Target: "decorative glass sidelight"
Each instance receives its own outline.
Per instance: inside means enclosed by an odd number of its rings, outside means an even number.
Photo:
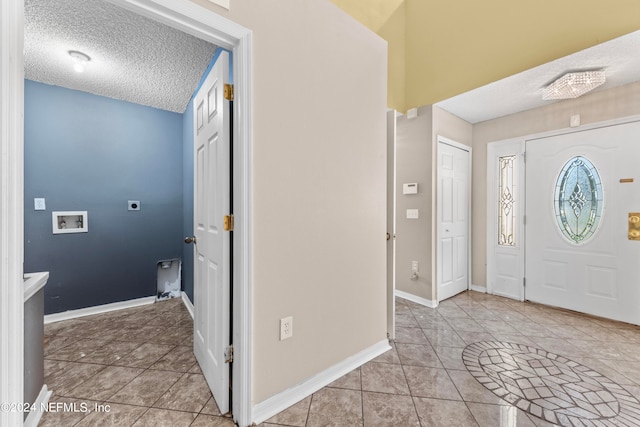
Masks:
[[[515,246],[515,228],[516,224],[515,195],[516,190],[515,177],[515,170],[516,154],[507,156],[499,157],[499,178],[498,187],[499,191],[498,198],[498,244],[502,246]]]
[[[575,156],[568,161],[561,170],[556,182],[554,198],[555,217],[560,230],[566,239],[575,244],[583,243],[593,236],[598,228],[602,214],[603,202],[603,192],[601,180],[596,168],[588,159],[582,156]]]

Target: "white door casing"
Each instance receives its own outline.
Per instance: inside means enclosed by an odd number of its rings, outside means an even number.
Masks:
[[[639,175],[636,162],[640,155],[640,146],[636,143],[640,133],[640,121],[527,141],[527,179],[526,192],[527,218],[526,263],[527,299],[534,301],[640,325],[640,290],[638,286],[640,250],[640,243],[627,238],[628,213],[640,211]],[[598,229],[592,237],[577,244],[564,237],[556,222],[553,198],[556,181],[563,166],[573,157],[580,155],[593,163],[602,181],[603,197],[603,210]],[[628,183],[619,182],[625,178],[634,178],[634,182]]]
[[[395,273],[394,269],[395,265],[395,213],[396,209],[395,190],[395,155],[396,133],[396,110],[387,111],[387,334],[389,339],[395,339]]]
[[[468,289],[469,285],[470,235],[470,183],[471,171],[470,154],[471,148],[438,135],[437,156],[438,160],[437,217],[437,300],[442,301]]]
[[[524,231],[525,191],[524,185],[525,173],[524,155],[525,143],[523,138],[503,141],[488,144],[487,151],[487,287],[487,293],[503,296],[521,301],[525,299],[524,276],[524,263],[525,235]]]
[[[0,2],[0,182],[0,349],[0,404],[17,404],[23,401],[23,318],[24,299],[23,272],[24,235],[23,230],[24,207],[23,130],[24,94],[23,49],[23,0]],[[0,410],[0,426],[15,426],[22,425],[23,413],[19,411]]]
[[[194,261],[194,353],[222,414],[229,412],[229,366],[225,362],[225,353],[230,343],[230,277],[231,273],[230,254],[230,232],[224,230],[224,216],[230,213],[230,103],[224,99],[224,84],[228,82],[229,54],[223,50],[194,99],[194,234],[196,239]]]
[[[108,0],[112,3],[232,51],[235,58],[233,72],[235,84],[234,157],[235,214],[234,279],[234,344],[235,350],[233,402],[234,419],[242,427],[252,424],[251,376],[252,289],[251,282],[251,216],[252,90],[252,32],[246,28],[196,4],[189,0]],[[9,349],[7,358],[3,357],[0,363],[3,378],[0,394],[2,402],[19,402],[22,398],[23,381],[21,368],[23,353],[21,342],[22,306],[23,294],[21,286],[14,286],[22,281],[22,257],[15,254],[23,254],[22,242],[23,176],[22,162],[23,141],[23,41],[24,35],[23,0],[0,2],[0,40],[2,55],[0,79],[2,90],[2,106],[0,113],[2,120],[2,164],[11,166],[0,168],[7,178],[6,187],[4,179],[1,191],[3,228],[5,224],[13,233],[0,233],[0,240],[11,256],[1,258],[10,264],[8,268],[3,264],[0,286],[3,304],[9,304],[14,309],[3,310],[0,322],[0,344]],[[23,414],[15,412],[0,413],[0,425],[17,425]]]

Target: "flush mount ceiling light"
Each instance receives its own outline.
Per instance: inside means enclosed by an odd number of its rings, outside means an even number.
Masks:
[[[73,59],[74,63],[74,67],[73,67],[75,71],[80,73],[84,71],[85,65],[92,59],[84,53],[79,51],[72,50],[68,52],[69,56]]]
[[[562,76],[543,89],[542,100],[568,99],[572,99],[583,95],[601,85],[605,82],[605,72],[602,70],[591,71],[573,72],[567,73]]]

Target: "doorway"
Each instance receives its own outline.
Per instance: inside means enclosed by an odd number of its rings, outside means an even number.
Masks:
[[[251,151],[251,48],[251,31],[189,1],[180,0],[169,3],[159,0],[150,0],[143,3],[133,0],[112,0],[112,3],[232,51],[235,60],[233,70],[236,87],[234,109],[237,120],[234,126],[235,144],[234,160],[235,192],[236,197],[235,212],[234,283],[234,339],[236,356],[234,365],[233,414],[239,425],[249,425],[252,417],[250,370],[251,341],[250,234],[250,216],[251,182],[249,178]],[[21,343],[22,332],[22,288],[15,285],[22,282],[22,257],[14,255],[23,253],[24,242],[23,229],[23,176],[22,157],[24,140],[22,112],[24,107],[23,78],[23,25],[24,3],[19,1],[2,3],[0,42],[2,46],[1,66],[2,107],[0,116],[2,131],[2,247],[11,257],[2,256],[2,274],[1,282],[2,302],[0,338],[3,348],[8,348],[7,357],[1,358],[0,371],[4,386],[0,390],[0,402],[21,402],[23,389],[22,364],[24,355]],[[22,413],[0,413],[0,425],[19,425],[22,421]]]
[[[640,133],[640,121],[566,134],[527,140],[526,189],[526,298],[532,301],[635,324],[640,324],[640,292],[637,285],[640,271],[637,262],[640,257],[640,243],[628,237],[630,213],[640,212],[640,196],[636,161],[640,156],[640,147],[637,143],[637,137]]]
[[[560,132],[493,143],[488,146],[487,169],[488,188],[487,199],[487,292],[521,300],[527,300],[640,325],[639,307],[640,293],[636,286],[638,274],[637,260],[640,255],[640,245],[629,236],[630,217],[640,210],[637,169],[632,162],[640,156],[635,140],[640,132],[640,121],[633,119],[597,124],[578,131]]]

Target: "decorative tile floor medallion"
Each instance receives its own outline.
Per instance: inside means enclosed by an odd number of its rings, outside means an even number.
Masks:
[[[524,411],[554,424],[569,427],[587,425],[599,426],[640,425],[640,402],[624,388],[600,373],[567,358],[529,346],[496,341],[470,343],[463,351],[463,361],[467,369],[482,385],[507,402]]]

